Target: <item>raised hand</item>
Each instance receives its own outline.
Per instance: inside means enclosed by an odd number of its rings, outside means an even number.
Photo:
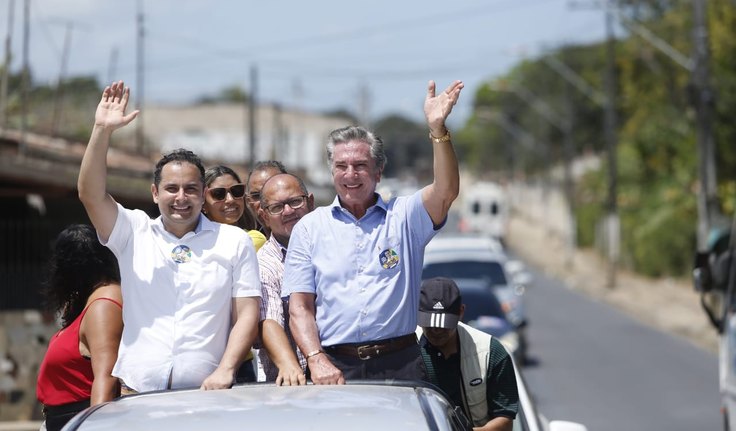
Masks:
[[[125,113],[129,99],[130,93],[129,87],[125,87],[123,81],[117,81],[106,87],[103,91],[102,97],[95,114],[95,125],[113,131],[128,124],[138,115],[139,111],[137,110],[126,115]]]
[[[445,132],[445,121],[451,112],[459,97],[461,91],[464,85],[461,81],[456,80],[442,92],[435,96],[435,90],[436,86],[434,81],[429,81],[427,94],[424,104],[424,111],[427,122],[430,129],[435,136],[442,136]]]

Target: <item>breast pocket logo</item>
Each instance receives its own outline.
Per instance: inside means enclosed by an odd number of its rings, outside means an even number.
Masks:
[[[395,250],[391,249],[386,249],[380,253],[379,258],[381,265],[384,269],[390,269],[395,267],[399,264],[400,259],[398,255]]]
[[[188,246],[184,245],[177,245],[171,252],[171,256],[172,260],[176,263],[185,263],[190,261],[192,256],[191,250]]]

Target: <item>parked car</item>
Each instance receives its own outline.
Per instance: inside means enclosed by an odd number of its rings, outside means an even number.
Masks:
[[[348,429],[352,431],[434,430],[470,431],[470,425],[462,411],[451,404],[440,390],[424,382],[390,381],[364,381],[332,386],[311,385],[287,387],[278,387],[269,383],[244,384],[226,390],[204,391],[195,389],[160,391],[127,396],[88,408],[76,416],[64,427],[63,431],[90,431],[120,429],[141,431],[240,430],[247,428],[275,431],[296,429],[327,431]],[[516,373],[519,396],[519,411],[513,427],[514,431],[588,431],[583,425],[564,421],[548,421],[538,412],[518,367]]]
[[[498,298],[508,319],[515,327],[519,336],[519,357],[523,364],[526,360],[528,346],[525,329],[528,323],[523,302],[524,285],[514,283],[507,275],[504,265],[509,261],[505,254],[485,249],[457,249],[453,248],[435,249],[425,253],[422,279],[438,277],[445,277],[455,279],[478,279],[483,281]]]
[[[515,327],[508,319],[502,305],[484,279],[456,279],[455,281],[460,291],[465,308],[462,321],[471,326],[495,337],[501,341],[512,355],[521,360],[519,348],[519,337]]]

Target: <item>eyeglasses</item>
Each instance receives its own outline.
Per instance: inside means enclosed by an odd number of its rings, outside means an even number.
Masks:
[[[248,194],[249,199],[253,200],[254,201],[260,201],[261,194],[260,191],[255,191],[257,192],[252,192]]]
[[[228,192],[235,199],[242,198],[245,194],[245,184],[235,184],[228,188],[221,187],[209,189],[209,193],[215,201],[221,201],[226,199]]]
[[[300,208],[304,206],[307,201],[307,195],[302,195],[302,196],[291,198],[286,201],[280,202],[275,203],[267,206],[264,208],[272,215],[277,215],[281,214],[284,210],[287,204],[291,209],[295,210]]]

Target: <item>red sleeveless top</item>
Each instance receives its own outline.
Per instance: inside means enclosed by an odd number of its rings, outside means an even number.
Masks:
[[[112,299],[103,297],[93,300],[69,326],[58,331],[50,340],[46,354],[40,366],[37,384],[37,399],[46,406],[56,406],[84,400],[90,398],[93,379],[93,373],[90,360],[82,356],[79,351],[79,332],[81,323],[90,304],[98,300],[107,300],[114,303],[122,308],[121,304]]]

